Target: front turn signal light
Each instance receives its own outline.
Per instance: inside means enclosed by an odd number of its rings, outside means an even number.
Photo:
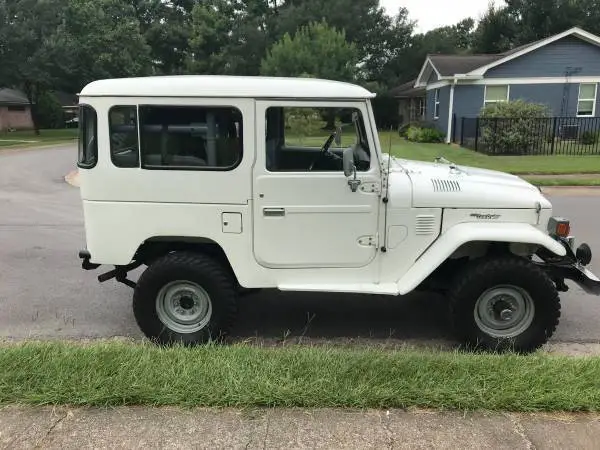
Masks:
[[[551,217],[548,223],[548,232],[552,235],[565,238],[569,237],[571,229],[570,228],[570,221],[566,219],[558,217]]]

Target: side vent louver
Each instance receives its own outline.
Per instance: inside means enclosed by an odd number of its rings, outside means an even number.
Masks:
[[[460,185],[458,181],[451,180],[435,179],[431,179],[433,187],[435,192],[457,192],[461,190]]]
[[[420,215],[416,217],[415,228],[415,235],[429,235],[435,233],[436,220],[435,216],[431,215]]]

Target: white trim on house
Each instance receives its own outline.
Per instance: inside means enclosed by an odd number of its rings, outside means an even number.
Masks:
[[[495,103],[504,102],[508,102],[510,99],[510,84],[501,84],[503,85],[497,84],[499,85],[484,85],[483,108],[484,107],[488,104]],[[507,88],[507,92],[506,99],[504,100],[486,100],[487,94],[487,90],[488,86],[506,86]]]
[[[581,83],[579,84],[577,104],[576,117],[596,117],[596,108],[598,89],[598,83]],[[581,98],[581,87],[585,84],[594,86],[594,98]],[[579,113],[579,104],[583,101],[592,102],[592,115],[582,114]]]
[[[440,99],[440,91],[438,88],[434,93],[434,101],[433,116],[434,120],[438,120],[439,118],[439,109],[441,104]]]
[[[430,65],[433,70],[436,74],[439,80],[444,79],[431,60],[429,56],[428,56],[424,63],[415,83],[414,87],[423,87],[427,85],[427,80],[421,81],[421,79],[423,76],[427,67],[427,65]]]
[[[448,113],[448,119],[447,128],[446,143],[450,143],[451,141],[452,130],[453,120],[454,98],[455,88],[456,83],[451,84],[450,93]]]
[[[465,79],[457,78],[458,85],[501,85],[546,84],[565,84],[566,80],[565,77],[526,77],[522,78],[498,78],[476,79]],[[569,84],[588,83],[600,83],[600,77],[596,76],[586,76],[582,77],[569,77]],[[442,80],[427,86],[426,90],[431,90],[451,85],[452,81],[446,80]]]
[[[523,78],[490,78],[473,81],[471,84],[482,85],[527,84],[566,84],[566,77],[525,77]],[[600,83],[600,76],[585,76],[583,77],[570,77],[568,82],[571,84],[582,83]]]
[[[490,69],[498,66],[552,43],[568,36],[574,35],[587,42],[595,45],[600,46],[600,37],[581,29],[577,27],[575,27],[566,31],[540,41],[514,53],[469,72],[470,75],[483,75]]]
[[[434,83],[432,83],[426,86],[426,90],[432,90],[451,85],[453,81],[449,80],[444,80],[442,81],[438,81]]]

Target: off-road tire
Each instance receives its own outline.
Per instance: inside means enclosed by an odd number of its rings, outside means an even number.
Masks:
[[[457,338],[470,350],[477,349],[496,352],[511,351],[522,353],[529,353],[541,347],[553,335],[559,322],[561,310],[559,295],[554,284],[544,271],[527,259],[514,256],[501,256],[471,262],[458,274],[452,287],[449,292],[451,321]],[[531,325],[519,334],[510,338],[491,336],[477,325],[474,312],[477,301],[486,290],[501,285],[511,285],[525,290],[533,302],[535,311]]]
[[[228,334],[237,314],[237,297],[236,284],[230,272],[214,259],[206,255],[186,252],[174,252],[161,257],[154,261],[141,275],[134,291],[133,300],[133,310],[136,321],[142,332],[152,341],[161,345],[167,345],[178,343],[185,345],[195,345],[214,341],[219,342]],[[161,288],[169,283],[180,280],[190,281],[202,287],[209,295],[212,308],[212,313],[209,321],[203,329],[190,333],[183,333],[174,331],[166,326],[160,319],[157,312],[156,300]]]

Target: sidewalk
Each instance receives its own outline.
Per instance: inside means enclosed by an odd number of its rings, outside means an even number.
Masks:
[[[269,448],[388,449],[392,448],[499,449],[597,449],[600,442],[600,415],[582,414],[502,414],[385,410],[354,411],[337,409],[304,410],[300,409],[275,409],[231,410],[123,407],[110,409],[98,408],[11,407],[0,408],[0,447],[5,448],[83,449],[88,448],[186,448]]]

